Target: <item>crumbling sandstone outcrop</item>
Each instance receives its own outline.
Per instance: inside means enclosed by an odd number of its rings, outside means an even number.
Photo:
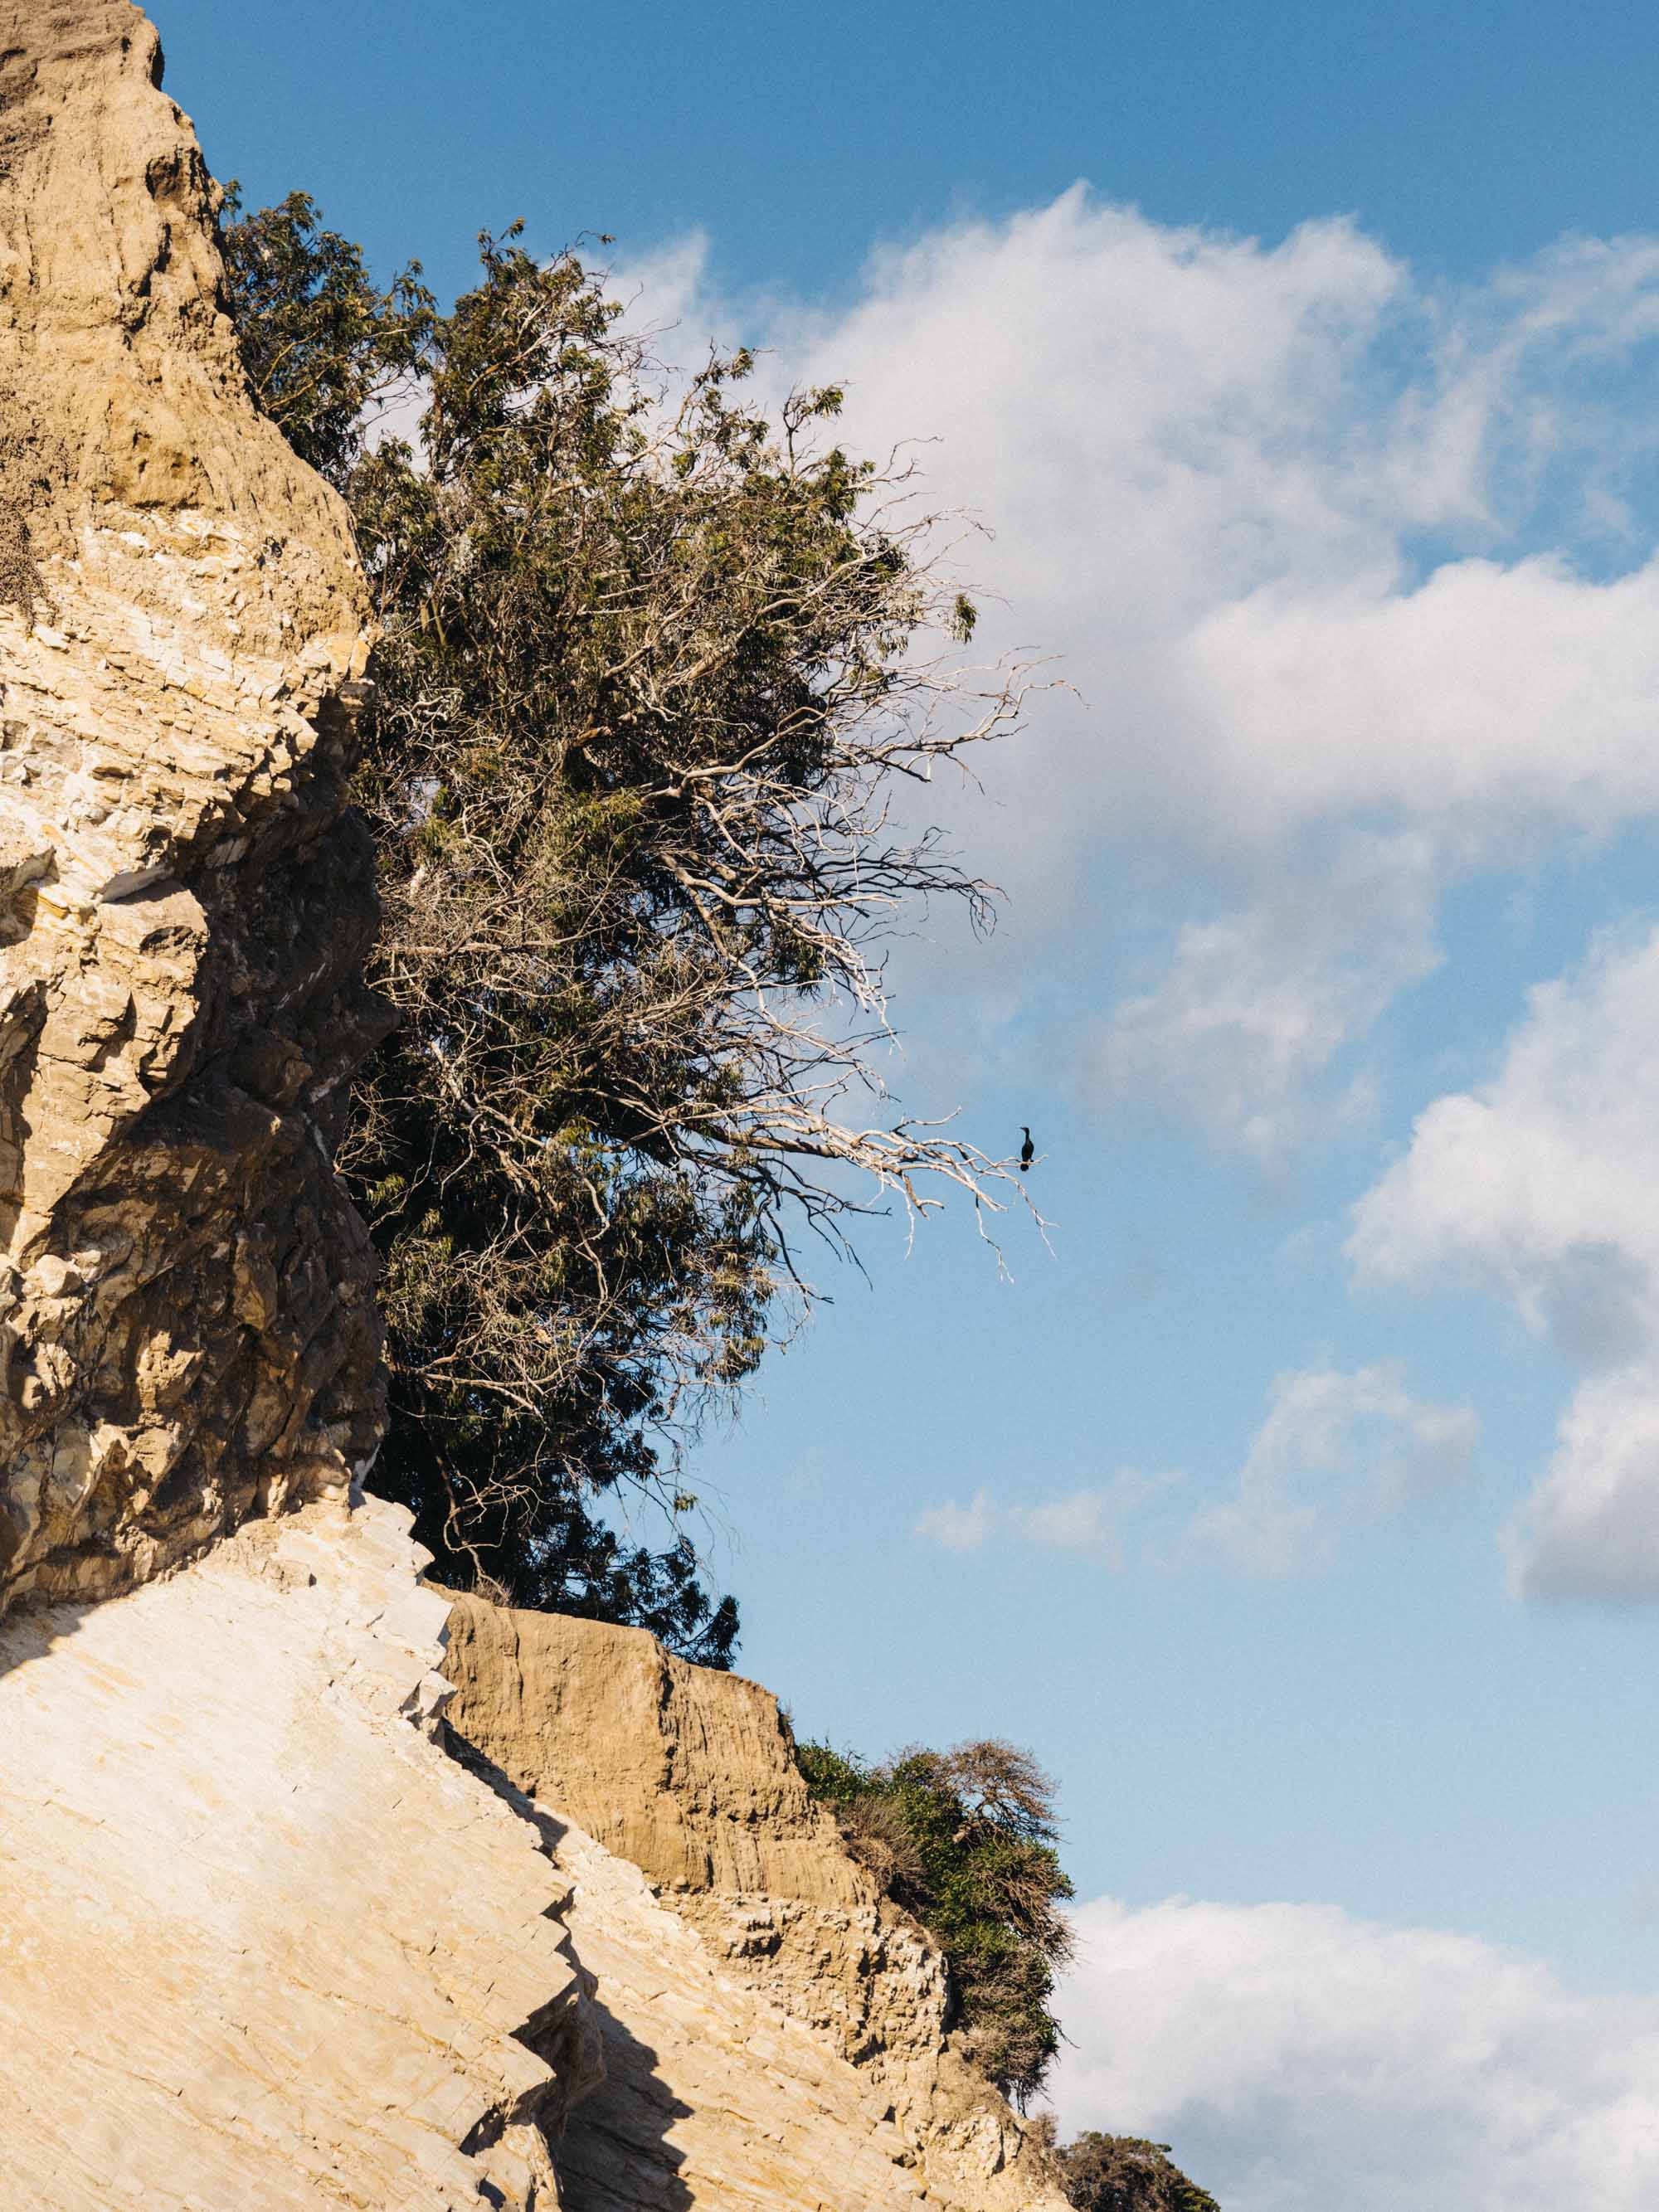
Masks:
[[[445,1671],[456,1691],[445,1715],[451,1731],[550,1812],[641,1870],[667,1913],[694,1934],[701,1972],[749,2003],[851,2067],[878,2110],[890,2114],[889,2191],[866,2201],[902,2203],[909,2187],[955,2212],[1061,2212],[1064,2203],[1046,2154],[952,2045],[945,1963],[927,1934],[878,1894],[826,1812],[810,1799],[775,1698],[754,1683],[677,1661],[645,1632],[459,1599],[452,1614]],[[656,2014],[656,2072],[683,2109],[658,2142],[655,2168],[641,2151],[618,2166],[607,2140],[625,2142],[642,2093],[629,2089],[626,2052],[608,2062],[609,2083],[575,2113],[563,2156],[578,2171],[626,2176],[591,2198],[591,2212],[630,2212],[634,2206],[769,2203],[767,2195],[729,2197],[721,2136],[709,2132],[705,2066],[708,2032],[674,2005]],[[626,1962],[651,1946],[636,1938],[607,1965],[607,1916],[561,1845],[561,1863],[576,1875],[571,1926],[584,1963],[596,1974],[603,2015],[644,2036],[654,2017],[652,1974]]]
[[[792,1896],[831,1905],[870,1905],[878,1895],[869,1876],[844,1850],[830,1813],[812,1801],[792,1756],[775,1698],[740,1676],[690,1666],[668,1655],[649,1633],[565,1616],[548,1616],[464,1598],[456,1601],[445,1668],[458,1688],[451,1715],[455,1729],[501,1767],[526,1794],[565,1811],[608,1850],[630,1860],[659,1886]]]
[[[899,2212],[931,2204],[1060,2212],[1029,2166],[966,2191],[941,2187],[936,2151],[879,2076],[741,1973],[638,1869],[462,1754],[446,1755],[441,1655],[450,1596],[421,1585],[404,1511],[371,1500],[354,1511],[326,1504],[249,1526],[179,1572],[101,1604],[29,1609],[0,1628],[0,2123],[6,2212]]]
[[[343,1080],[380,1025],[359,975],[374,915],[367,840],[342,813],[351,686],[365,661],[365,597],[342,506],[252,407],[218,294],[213,189],[187,121],[161,91],[156,33],[128,0],[0,0],[0,1604],[107,1593],[189,1554],[254,1512],[342,1491],[377,1443],[381,1405],[367,1242],[330,1170]]]
[[[573,1887],[565,1919],[576,1952],[594,1984],[592,2014],[601,2039],[604,2078],[572,2111],[556,2154],[563,2204],[573,2212],[897,2212],[934,2203],[890,2100],[827,2043],[729,1975],[684,1919],[658,1898],[638,1869],[555,1816],[556,1864]]]

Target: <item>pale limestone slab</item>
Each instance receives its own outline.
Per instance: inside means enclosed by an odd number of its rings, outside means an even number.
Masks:
[[[356,1514],[324,1505],[249,1528],[186,1570],[95,1607],[24,1615],[0,1637],[0,2204],[8,2211],[276,2212],[343,2206],[381,2212],[476,2212],[483,2203],[546,2209],[557,2202],[538,2112],[555,2128],[583,2069],[580,1982],[558,1913],[568,1895],[533,1826],[447,1757],[417,1724],[440,1648],[448,1601],[415,1582],[420,1559],[400,1510],[372,1503]],[[554,2064],[517,2039],[528,2030]]]

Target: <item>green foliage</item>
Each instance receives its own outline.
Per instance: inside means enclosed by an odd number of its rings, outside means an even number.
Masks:
[[[1088,2130],[1066,2146],[1050,2145],[1059,2165],[1068,2201],[1079,2212],[1221,2212],[1216,2198],[1186,2178],[1169,2160],[1170,2145],[1126,2136],[1115,2136]]]
[[[960,2021],[975,2063],[1023,2108],[1041,2084],[1059,2045],[1059,2031],[1049,2008],[1056,1967],[1069,1955],[1072,1935],[1060,1907],[1073,1892],[1057,1857],[1052,1785],[1028,1754],[1000,1741],[968,1742],[945,1753],[913,1747],[878,1764],[810,1741],[797,1746],[797,1760],[813,1795],[834,1809],[849,1845],[892,1898],[933,1934],[949,1964]]]
[[[277,206],[245,216],[236,181],[227,186],[221,219],[226,252],[225,305],[237,328],[241,356],[259,405],[282,428],[297,453],[340,486],[362,453],[366,427],[374,405],[417,369],[435,324],[435,302],[422,283],[420,264],[411,262],[384,292],[370,281],[359,246],[323,227],[315,203],[305,192],[293,192]]]
[[[1013,710],[1006,683],[988,693],[976,723],[940,732],[929,719],[941,684],[914,648],[924,628],[965,639],[973,610],[930,581],[916,552],[924,525],[882,519],[877,475],[822,434],[841,404],[833,388],[793,395],[772,421],[744,402],[751,356],[716,358],[678,387],[654,371],[597,279],[572,255],[536,259],[517,237],[483,238],[478,284],[439,314],[412,265],[385,292],[303,194],[225,227],[228,299],[260,400],[348,497],[381,623],[357,794],[378,841],[384,922],[378,973],[401,1024],[361,1086],[343,1162],[383,1256],[394,1418],[374,1480],[410,1504],[445,1575],[501,1586],[516,1601],[635,1621],[710,1664],[728,1662],[737,1613],[700,1585],[675,1456],[704,1412],[749,1376],[776,1330],[780,1290],[802,1291],[791,1238],[860,1211],[845,1167],[924,1211],[923,1180],[943,1175],[988,1208],[1002,1164],[909,1122],[860,1127],[847,1101],[874,1085],[861,1052],[883,1025],[878,963],[868,951],[907,905],[937,892],[986,902],[928,833],[912,843],[889,828],[886,789],[996,731]],[[623,1546],[596,1515],[599,1498],[628,1487],[660,1499],[677,1524],[665,1552]],[[365,404],[419,371],[419,445],[366,437]]]

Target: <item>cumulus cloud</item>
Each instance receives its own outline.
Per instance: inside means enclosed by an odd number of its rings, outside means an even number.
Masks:
[[[1341,580],[1321,592],[1279,581],[1218,609],[1196,626],[1185,648],[1188,679],[1213,737],[1218,782],[1266,829],[1274,817],[1322,819],[1372,807],[1389,808],[1440,833],[1450,860],[1491,851],[1536,821],[1603,830],[1659,805],[1659,758],[1650,739],[1655,678],[1659,672],[1659,564],[1602,582],[1583,576],[1560,553],[1527,557],[1508,566],[1484,557],[1443,565],[1413,590],[1389,580]]]
[[[1546,1598],[1646,1599],[1659,1594],[1659,1365],[1658,1360],[1586,1379],[1562,1418],[1552,1464],[1504,1538],[1513,1585],[1522,1596]]]
[[[1310,1088],[1352,1039],[1367,1031],[1398,991],[1438,964],[1433,938],[1430,856],[1420,838],[1355,838],[1332,860],[1323,882],[1294,878],[1265,892],[1255,906],[1219,919],[1182,924],[1164,974],[1152,991],[1121,1000],[1102,1030],[1095,1060],[1095,1080],[1109,1095],[1151,1097],[1201,1122],[1212,1134],[1237,1139],[1264,1161],[1280,1156],[1307,1134],[1306,1102]],[[1360,1110],[1370,1103],[1363,1077],[1353,1079],[1344,1104]]]
[[[1238,2212],[1646,2212],[1659,2198],[1659,1999],[1575,1996],[1535,1959],[1464,1936],[1376,1924],[1320,1905],[1227,1905],[1176,1899],[1137,1911],[1105,1898],[1079,1910],[1079,1954],[1057,1998],[1067,2034],[1052,2087],[1064,2133],[1094,2128],[1171,2142],[1183,2167]]]
[[[1310,222],[1278,244],[1158,223],[1077,189],[1004,222],[952,224],[872,258],[856,295],[832,313],[763,301],[740,312],[710,297],[697,245],[664,255],[640,288],[642,313],[661,303],[690,356],[708,331],[762,337],[774,380],[845,382],[850,441],[878,454],[908,440],[929,502],[973,510],[994,534],[959,556],[986,594],[981,636],[1054,654],[1081,703],[1044,698],[1032,742],[996,749],[986,805],[941,796],[976,857],[1012,893],[1016,926],[978,972],[1028,972],[1033,941],[1092,917],[1081,986],[1097,995],[1104,1096],[1139,1087],[1263,1151],[1298,1133],[1298,1099],[1353,1084],[1337,1058],[1431,963],[1437,897],[1458,872],[1534,852],[1540,829],[1604,830],[1659,809],[1651,702],[1659,692],[1659,569],[1632,526],[1629,489],[1659,425],[1659,243],[1574,241],[1461,290],[1427,282],[1347,222]],[[1117,873],[1158,854],[1174,887],[1157,919],[1168,972],[1133,988],[1104,949],[1125,918],[1112,904]],[[1409,866],[1377,866],[1377,821],[1410,841]],[[1368,937],[1348,893],[1368,864],[1379,909]]]
[[[1024,1544],[1090,1555],[1116,1569],[1124,1564],[1121,1530],[1127,1519],[1178,1479],[1170,1475],[1149,1475],[1125,1468],[1105,1484],[1082,1486],[1033,1504],[1004,1504],[994,1501],[989,1491],[981,1487],[966,1506],[951,1500],[922,1512],[915,1525],[915,1534],[950,1551],[977,1551],[991,1541]]]
[[[1562,1418],[1554,1461],[1505,1539],[1514,1585],[1525,1595],[1659,1596],[1659,1133],[1652,1103],[1659,1092],[1659,929],[1634,943],[1603,944],[1577,974],[1537,987],[1495,1076],[1484,1086],[1437,1098],[1418,1119],[1408,1148],[1358,1206],[1349,1253],[1362,1278],[1419,1284],[1454,1276],[1488,1285],[1511,1300],[1526,1323],[1586,1364],[1590,1371]]]
[[[1092,830],[1149,813],[1230,848],[1383,804],[1416,819],[1483,830],[1540,811],[1580,823],[1649,811],[1659,798],[1649,707],[1659,667],[1659,574],[1644,560],[1603,580],[1579,556],[1607,552],[1595,513],[1552,507],[1546,550],[1528,543],[1553,468],[1617,474],[1644,456],[1585,388],[1586,362],[1625,368],[1659,332],[1659,246],[1641,240],[1557,251],[1461,294],[1428,286],[1348,222],[1309,222],[1279,245],[1157,224],[1076,190],[1003,224],[957,226],[872,262],[863,296],[836,318],[776,322],[781,361],[807,375],[846,379],[851,428],[872,450],[917,435],[929,489],[983,515],[996,533],[981,565],[1008,605],[1006,629],[1064,652],[1066,672],[1097,706],[1066,755],[1028,755],[1021,790],[1048,819],[1007,825],[1013,834],[1076,835],[1079,799],[1093,798]],[[1462,553],[1425,562],[1425,532]]]
[[[1282,1576],[1326,1554],[1341,1522],[1389,1514],[1464,1475],[1479,1429],[1471,1409],[1413,1399],[1395,1367],[1378,1364],[1353,1370],[1312,1369],[1280,1375],[1272,1387],[1270,1410],[1252,1443],[1232,1495],[1198,1513],[1191,1525],[1194,1539],[1256,1573]]]
[[[1532,1326],[1545,1328],[1562,1303],[1591,1302],[1607,1310],[1609,1341],[1623,1344],[1659,1279],[1659,1127],[1652,1109],[1659,1073],[1659,930],[1632,945],[1603,944],[1579,972],[1536,987],[1496,1076],[1485,1086],[1438,1098],[1417,1119],[1409,1148],[1358,1205],[1350,1251],[1361,1273],[1379,1280],[1419,1281],[1450,1267],[1507,1291]],[[1606,1263],[1617,1279],[1613,1291],[1587,1279]]]

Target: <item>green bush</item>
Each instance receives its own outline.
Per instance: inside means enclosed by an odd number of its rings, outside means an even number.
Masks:
[[[1184,2176],[1169,2160],[1170,2145],[1088,2130],[1066,2146],[1055,2144],[1051,2121],[1043,2131],[1060,2169],[1068,2201],[1079,2212],[1221,2212],[1216,2199]]]
[[[1049,2005],[1056,1968],[1069,1956],[1072,1934],[1060,1906],[1073,1893],[1057,1856],[1053,1785],[1029,1754],[1000,1740],[968,1742],[943,1753],[913,1747],[879,1764],[813,1742],[798,1744],[796,1757],[813,1795],[834,1811],[849,1846],[890,1897],[934,1935],[949,1966],[958,2023],[972,2060],[1023,2109],[1041,2084],[1060,2039]]]

